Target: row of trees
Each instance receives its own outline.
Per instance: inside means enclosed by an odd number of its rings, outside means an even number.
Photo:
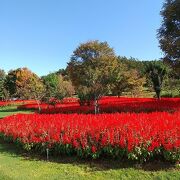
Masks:
[[[21,68],[14,70],[10,70],[7,76],[3,70],[0,71],[0,95],[1,99],[17,98],[20,99],[36,99],[38,104],[40,100],[50,103],[56,103],[51,99],[61,100],[65,97],[68,97],[77,94],[80,100],[81,105],[94,103],[95,107],[95,113],[99,112],[98,100],[104,95],[115,95],[120,96],[124,92],[130,92],[134,96],[139,96],[143,91],[145,86],[149,87],[152,85],[156,93],[158,98],[160,98],[160,94],[165,76],[167,75],[168,69],[161,61],[140,62],[133,59],[130,60],[124,57],[117,57],[115,54],[113,49],[109,46],[107,42],[90,41],[80,45],[74,52],[65,70],[62,69],[54,73],[49,74],[40,78],[37,75],[26,68]]]
[[[41,77],[41,78],[37,76],[37,75],[26,68],[17,68],[19,69],[9,71],[7,76],[3,70],[0,70],[0,99],[3,100],[7,100],[15,98],[18,99],[32,99],[36,100],[38,105],[40,101],[44,101],[48,103],[54,103],[54,99],[61,100],[65,97],[68,96],[72,96],[74,93],[74,88],[72,85],[71,81],[67,80],[65,77],[60,74],[56,73],[51,73],[46,76]],[[40,106],[39,106],[39,110],[40,110]]]

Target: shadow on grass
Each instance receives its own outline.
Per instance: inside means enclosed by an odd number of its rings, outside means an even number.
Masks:
[[[85,165],[91,169],[90,171],[101,171],[113,169],[115,170],[118,169],[125,169],[130,168],[147,171],[153,171],[168,170],[175,169],[175,164],[170,163],[161,161],[158,161],[148,162],[144,164],[139,164],[134,162],[130,162],[123,160],[114,159],[106,158],[101,158],[96,160],[88,159],[82,159],[78,158],[75,156],[71,157],[67,156],[61,156],[59,155],[58,157],[52,156],[50,155],[48,162],[77,165],[78,166]],[[28,153],[19,148],[15,145],[11,143],[7,143],[2,140],[0,140],[0,153],[6,154],[15,158],[18,157],[23,157],[23,160],[34,161],[42,161],[47,162],[46,157],[46,155],[38,155],[33,153]]]

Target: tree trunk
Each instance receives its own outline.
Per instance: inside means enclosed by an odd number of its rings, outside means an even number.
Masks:
[[[36,102],[38,106],[38,111],[40,114],[41,110],[41,109],[39,101],[36,99]]]
[[[41,112],[41,108],[39,102],[38,103],[38,108],[39,114]]]
[[[156,94],[159,101],[161,99],[160,92],[161,92],[160,89],[156,89]]]
[[[94,104],[95,108],[95,114],[99,114],[99,105],[98,100],[95,96]]]

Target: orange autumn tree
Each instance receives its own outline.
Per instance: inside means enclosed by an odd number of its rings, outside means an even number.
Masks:
[[[32,72],[27,68],[19,68],[15,70],[12,70],[8,73],[5,84],[6,84],[6,88],[7,88],[12,98],[25,99],[34,99],[36,100],[40,110],[39,102],[44,95],[44,86],[41,80],[36,74]]]

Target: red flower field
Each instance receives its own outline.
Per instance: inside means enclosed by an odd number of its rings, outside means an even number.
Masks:
[[[121,98],[113,97],[104,97],[99,100],[100,107],[100,111],[105,113],[124,112],[138,112],[136,113],[143,112],[156,112],[154,111],[160,112],[164,111],[171,112],[179,111],[180,109],[180,98],[163,98],[159,100],[152,98],[129,98],[119,97]],[[70,98],[72,99],[66,99],[60,104],[61,103],[54,105],[56,106],[48,105],[43,103],[41,104],[42,112],[43,114],[70,113],[94,113],[94,107],[92,102],[90,106],[80,106],[78,102],[78,99],[74,98]],[[19,106],[19,109],[32,109],[37,110],[39,106],[35,103],[30,103],[32,104],[26,104]]]
[[[38,114],[22,115],[22,114],[10,116],[5,118],[0,121],[0,134],[1,138],[15,142],[27,150],[35,151],[39,153],[45,153],[47,148],[53,154],[61,154],[76,155],[80,157],[88,157],[95,158],[107,156],[142,161],[146,161],[150,159],[162,158],[172,162],[176,162],[180,160],[180,99],[163,99],[159,101],[153,99],[143,98],[112,98],[105,97],[100,100],[101,109],[111,109],[118,108],[118,111],[130,112],[132,113],[121,113],[101,114],[97,115],[89,114]],[[70,111],[75,112],[82,112],[88,108],[93,108],[93,106],[79,106],[77,101],[73,102],[68,101],[63,104],[58,104],[53,110],[53,106],[48,108],[46,104],[42,105],[43,110],[45,113],[52,112],[66,112]],[[36,108],[35,104],[24,105],[22,106],[28,108]],[[141,111],[150,112],[145,114]],[[163,111],[171,111],[169,112],[161,112]]]

